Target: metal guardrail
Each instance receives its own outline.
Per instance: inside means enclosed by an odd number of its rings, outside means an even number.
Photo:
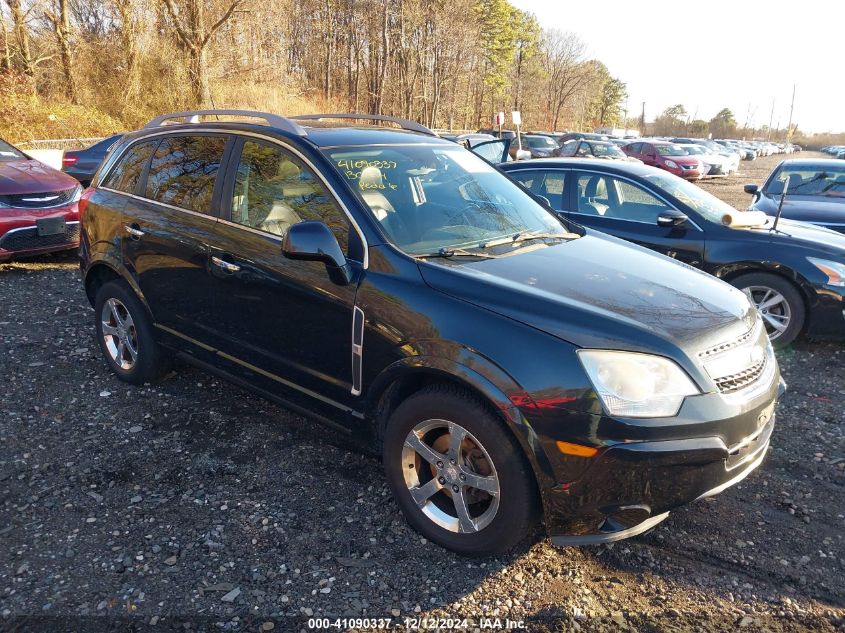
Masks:
[[[106,137],[98,137],[94,138],[53,139],[24,141],[15,145],[22,150],[55,149],[81,149],[93,144],[101,140]]]

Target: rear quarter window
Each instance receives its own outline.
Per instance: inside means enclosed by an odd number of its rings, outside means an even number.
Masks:
[[[103,187],[127,193],[134,194],[142,173],[159,142],[157,138],[156,139],[135,144],[126,151],[102,183]]]

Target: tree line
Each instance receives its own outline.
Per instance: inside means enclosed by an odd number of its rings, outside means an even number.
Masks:
[[[506,0],[219,0],[0,0],[0,73],[15,76],[16,91],[23,85],[39,98],[93,107],[132,126],[161,111],[208,106],[245,106],[287,113],[320,110],[357,111],[406,117],[436,128],[472,129],[490,126],[494,112],[521,110],[525,128],[555,130],[619,125],[624,110],[625,84],[587,54],[586,43],[574,34],[540,27],[535,17],[510,5]]]

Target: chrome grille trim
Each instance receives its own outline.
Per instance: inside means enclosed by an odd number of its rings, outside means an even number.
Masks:
[[[755,337],[755,334],[759,334],[759,330],[761,326],[761,321],[757,320],[754,326],[738,338],[731,341],[727,341],[702,351],[698,353],[699,358],[704,361],[726,351],[738,347],[747,343]]]
[[[759,363],[742,371],[735,374],[722,377],[714,380],[719,391],[726,394],[738,391],[754,383],[763,374],[767,364],[767,358],[764,356],[763,360]]]

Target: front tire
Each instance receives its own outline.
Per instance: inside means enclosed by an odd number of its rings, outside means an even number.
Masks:
[[[98,342],[109,367],[122,381],[138,385],[156,380],[166,374],[170,369],[170,359],[153,336],[152,321],[146,309],[125,281],[116,279],[105,284],[98,290],[95,300],[95,319]]]
[[[395,498],[410,525],[428,539],[446,548],[464,555],[479,556],[501,553],[512,548],[528,535],[538,516],[539,504],[537,488],[529,465],[521,448],[513,435],[495,415],[469,393],[459,387],[443,384],[428,387],[404,400],[392,414],[385,430],[383,456],[388,482]]]
[[[742,291],[757,308],[763,321],[772,344],[775,348],[782,348],[793,342],[802,331],[806,316],[806,307],[798,289],[786,279],[769,273],[748,273],[733,279],[730,283]]]

